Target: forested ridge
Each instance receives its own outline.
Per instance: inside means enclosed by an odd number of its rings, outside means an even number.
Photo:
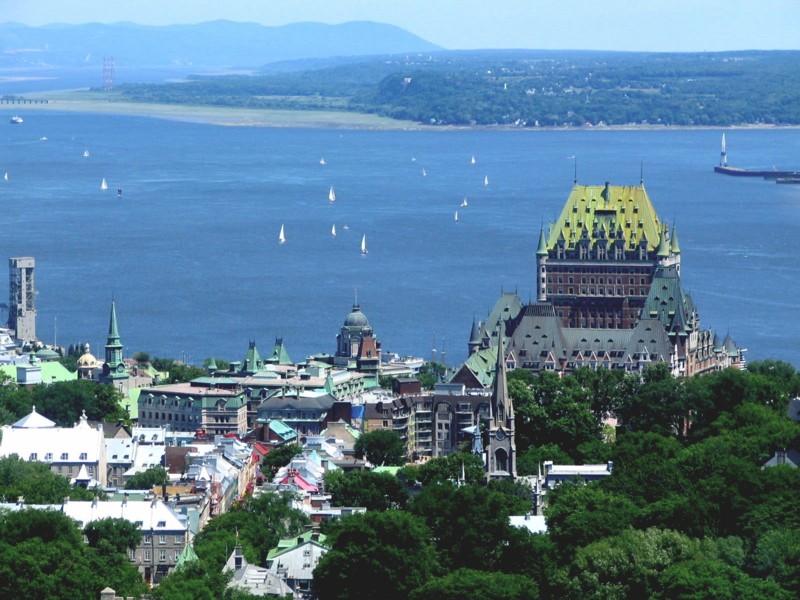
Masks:
[[[401,56],[370,57],[348,62],[339,60],[322,67],[319,60],[271,66],[252,76],[198,77],[178,84],[131,84],[118,87],[125,100],[255,108],[337,110],[370,113],[432,125],[467,125],[533,127],[652,125],[677,126],[725,126],[749,124],[800,125],[800,51],[749,51],[706,53],[662,53],[566,51],[463,51]]]

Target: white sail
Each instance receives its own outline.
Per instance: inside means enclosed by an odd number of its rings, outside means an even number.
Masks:
[[[107,190],[108,188],[105,178],[103,178],[101,184],[100,189],[103,190]]]
[[[4,174],[4,181],[8,181],[9,177],[8,178],[8,174],[6,171]]]
[[[331,233],[331,234],[334,238],[336,235],[336,227],[334,223],[332,226]]]
[[[336,196],[335,198],[335,193],[333,188],[331,185],[329,192],[328,198],[330,202],[335,202]]]
[[[466,207],[468,206],[468,202],[466,197],[466,195],[462,201],[461,205],[462,207]]]
[[[89,157],[90,155],[88,149],[85,149],[83,153],[83,157]]]
[[[474,154],[471,158],[471,164],[476,164],[476,162],[477,162],[475,157]]]
[[[321,158],[320,161],[320,165],[325,165],[326,163],[324,158]]]
[[[484,181],[484,186],[488,186],[489,184],[488,176],[485,176]]]
[[[454,221],[457,222],[458,222],[458,212],[456,209],[454,216]]]
[[[279,235],[279,243],[282,244],[286,242],[284,230],[284,226],[282,223]]]
[[[422,169],[422,174],[423,176],[427,176],[427,173],[425,168]]]
[[[366,243],[366,236],[365,233],[362,237],[361,246],[361,252],[362,254],[366,254],[368,253]]]

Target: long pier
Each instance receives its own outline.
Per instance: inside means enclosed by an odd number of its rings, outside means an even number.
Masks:
[[[37,104],[49,104],[49,100],[45,99],[33,99],[13,97],[0,97],[0,104],[15,105],[20,104],[24,105]]]

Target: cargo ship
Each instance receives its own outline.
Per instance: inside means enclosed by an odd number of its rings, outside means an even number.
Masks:
[[[800,178],[800,171],[796,170],[778,170],[777,168],[767,169],[751,169],[728,166],[727,161],[726,144],[725,135],[723,132],[722,136],[721,157],[719,165],[714,167],[714,172],[726,175],[746,177],[761,177],[765,179],[772,179],[776,180],[781,179],[796,179]],[[790,183],[785,180],[780,183]]]

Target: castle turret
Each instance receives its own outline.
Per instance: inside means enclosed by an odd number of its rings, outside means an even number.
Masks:
[[[476,320],[473,317],[471,332],[468,344],[468,355],[472,355],[476,353],[480,347],[481,343],[480,329]]]
[[[547,271],[547,262],[548,254],[547,243],[543,226],[540,231],[540,235],[537,253],[537,271],[538,275],[537,294],[537,300],[541,302],[546,301],[547,297],[546,289]]]

